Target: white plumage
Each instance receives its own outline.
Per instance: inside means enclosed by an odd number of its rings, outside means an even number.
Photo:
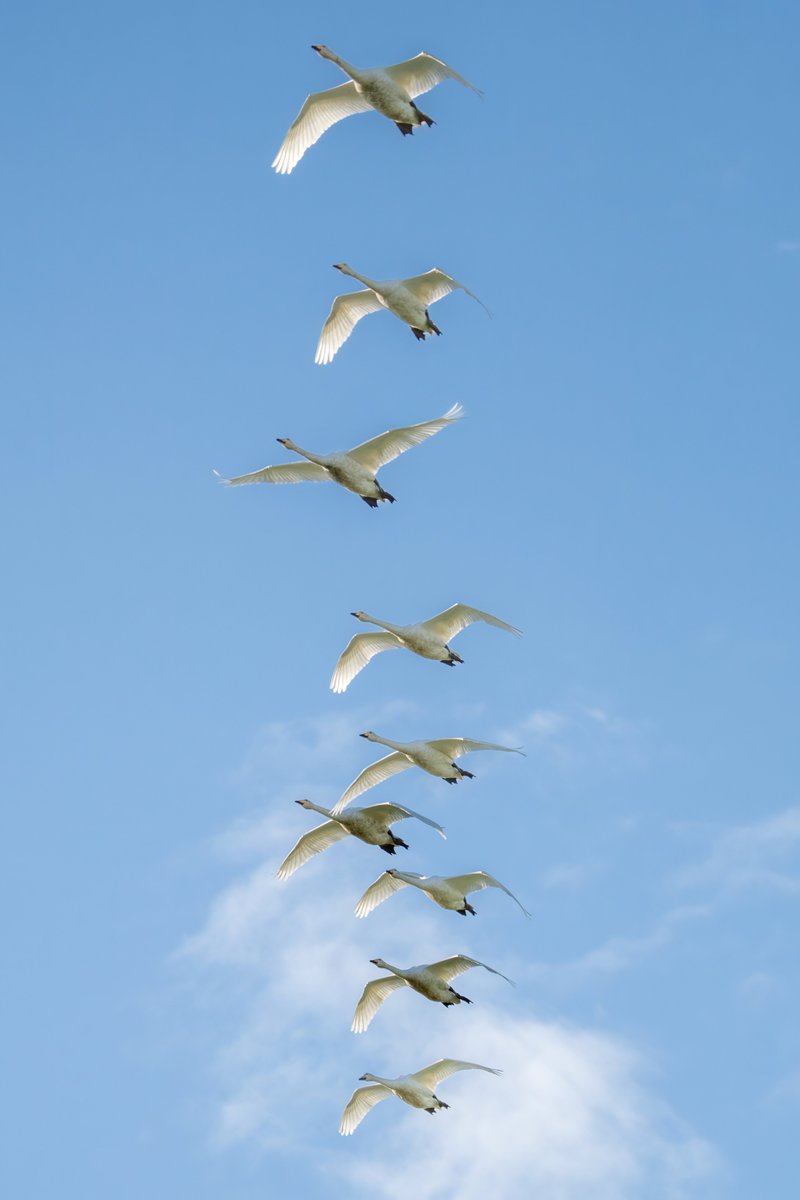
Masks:
[[[407,886],[411,886],[421,891],[442,908],[464,915],[468,912],[476,916],[475,910],[466,899],[468,894],[490,887],[498,888],[514,900],[527,918],[531,915],[507,887],[485,871],[479,871],[450,877],[426,876],[417,873],[388,869],[366,889],[356,906],[355,915],[360,918],[365,917],[393,894]]]
[[[383,489],[377,479],[377,473],[380,468],[461,418],[464,409],[457,402],[441,417],[412,425],[389,430],[347,451],[321,455],[302,449],[287,437],[277,439],[285,448],[302,456],[301,461],[265,467],[253,472],[225,479],[225,483],[233,486],[260,483],[334,482],[359,496],[372,508],[377,508],[379,500],[394,502],[394,497]]]
[[[403,134],[409,134],[421,124],[433,125],[433,121],[413,103],[415,98],[431,90],[442,81],[451,78],[481,95],[479,90],[442,61],[424,52],[411,59],[384,68],[362,69],[354,67],[323,45],[313,45],[313,49],[322,57],[334,62],[350,77],[348,82],[327,90],[309,95],[291,126],[272,164],[278,174],[289,174],[307,151],[331,126],[351,115],[376,110],[394,122]]]
[[[432,1114],[439,1109],[446,1109],[450,1106],[438,1099],[433,1089],[442,1081],[460,1070],[477,1069],[500,1076],[503,1071],[475,1063],[449,1059],[442,1059],[412,1074],[392,1079],[380,1077],[367,1072],[359,1078],[371,1082],[372,1086],[356,1089],[344,1109],[338,1132],[344,1136],[352,1134],[370,1110],[378,1103],[393,1094],[410,1106],[424,1110]]]
[[[484,622],[521,637],[521,631],[489,613],[457,602],[446,610],[423,622],[402,626],[381,620],[359,611],[350,614],[363,622],[376,625],[385,631],[354,635],[338,660],[330,684],[331,689],[336,693],[344,692],[357,674],[364,669],[374,656],[384,651],[403,647],[420,656],[452,666],[463,661],[447,644],[459,632],[475,622]]]
[[[403,969],[392,965],[380,958],[369,960],[375,965],[390,972],[390,975],[369,981],[365,986],[355,1011],[351,1028],[356,1033],[364,1032],[385,1000],[395,991],[407,986],[431,1001],[440,1003],[447,1007],[462,1003],[472,1004],[471,1000],[455,991],[450,985],[452,980],[474,967],[481,967],[513,984],[511,980],[486,964],[465,955],[454,955],[444,960]]]

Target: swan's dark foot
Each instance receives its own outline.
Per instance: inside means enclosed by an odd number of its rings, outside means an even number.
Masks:
[[[458,781],[458,777],[445,777],[444,781],[449,784],[456,784]],[[446,664],[449,665],[455,665],[453,664]]]
[[[424,124],[430,127],[435,123],[432,118],[422,112],[412,101],[411,106],[418,115],[420,124]]]
[[[442,1102],[439,1098],[434,1095],[434,1098],[437,1102],[440,1108],[447,1109],[451,1108],[448,1103]]]
[[[434,333],[438,336],[441,336],[442,332],[428,317],[429,323],[427,332]]]
[[[417,340],[425,340],[425,332],[417,328],[412,326],[411,330]]]
[[[454,992],[453,994],[463,1003],[470,1004],[474,1003],[470,999],[464,996]]]
[[[409,845],[401,839],[392,834],[389,835],[393,838],[393,845],[403,847],[401,848],[409,849]]]
[[[381,844],[380,848],[389,854],[394,855],[395,853],[395,843],[388,843],[386,844]]]
[[[397,127],[404,136],[413,135],[413,127],[410,123],[400,122],[395,122]]]
[[[475,778],[474,774],[468,771],[459,768],[460,774],[462,778],[465,777],[472,779]]]
[[[449,659],[440,660],[442,664],[451,667],[455,666],[455,660],[451,658]]]
[[[361,499],[369,506],[374,509],[377,509],[378,503],[378,499],[371,497],[361,496]]]
[[[437,1109],[433,1108],[427,1108],[425,1111],[432,1115],[434,1115]]]
[[[395,497],[386,491],[379,485],[377,485],[379,488],[379,496],[381,500],[386,501],[393,503],[395,502]]]
[[[468,911],[472,915],[476,915],[476,911],[465,899],[465,907],[462,911],[462,915],[465,915]]]

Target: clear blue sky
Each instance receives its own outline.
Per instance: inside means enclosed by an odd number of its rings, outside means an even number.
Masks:
[[[472,1200],[490,1180],[497,1198],[790,1200],[797,1192],[789,1152],[800,1104],[796,908],[800,894],[797,713],[798,317],[800,310],[797,5],[784,3],[430,5],[413,15],[373,4],[33,3],[0,16],[3,187],[4,638],[6,1004],[11,1076],[6,1192],[16,1200],[300,1195]],[[406,892],[360,923],[351,908],[385,859],[362,845],[339,845],[280,886],[273,869],[310,820],[293,798],[331,804],[374,751],[355,735],[370,727],[397,739],[459,735],[526,745],[528,758],[473,759],[476,778],[454,789],[410,773],[372,796],[405,802],[445,824],[449,841],[403,826],[409,870],[492,870],[534,911],[530,923],[499,893],[481,895],[469,924]],[[268,167],[305,95],[342,80],[308,45],[321,40],[360,65],[386,64],[429,49],[485,90],[485,100],[448,83],[425,99],[436,126],[405,139],[375,114],[334,127],[286,179]],[[278,435],[321,450],[347,447],[390,426],[435,417],[458,400],[466,419],[382,472],[398,503],[375,512],[335,487],[221,489],[212,478],[281,460]],[[313,366],[316,337],[341,280],[330,265],[343,260],[378,279],[443,267],[481,295],[495,319],[458,293],[435,308],[444,336],[421,345],[386,314],[366,319],[330,367]],[[326,685],[360,608],[402,621],[421,619],[458,600],[488,609],[525,630],[521,643],[481,626],[458,638],[465,665],[449,672],[406,654],[381,657],[339,698]],[[376,955],[405,964],[462,950],[518,980],[468,977],[473,1009],[439,1010],[412,996],[395,997],[363,1037],[348,1032],[352,1009]],[[398,1075],[443,1055],[487,1061],[505,1077],[458,1075],[441,1089],[454,1107],[434,1120],[387,1102],[347,1141],[335,1133],[341,1109],[362,1071]]]

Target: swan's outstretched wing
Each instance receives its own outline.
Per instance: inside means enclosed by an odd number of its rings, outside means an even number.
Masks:
[[[365,917],[394,893],[407,886],[406,881],[384,871],[367,889],[357,903],[355,910],[355,915],[360,918]],[[423,877],[411,872],[405,874],[413,875],[421,880]]]
[[[503,891],[517,903],[526,917],[532,916],[507,887],[483,870],[479,871],[458,876],[448,877],[448,882],[466,895],[474,891],[482,890],[488,887],[496,887]]]
[[[389,821],[395,821],[407,818],[415,818],[435,829],[441,837],[446,839],[445,831],[438,823],[413,810],[397,804],[387,803],[371,806],[368,811],[384,814]]]
[[[427,307],[454,291],[460,289],[474,299],[491,315],[481,300],[464,285],[454,279],[438,268],[434,268],[421,275],[407,278],[401,281],[408,290],[413,294]]]
[[[443,62],[428,53],[422,52],[413,58],[385,68],[386,73],[397,83],[406,90],[411,99],[430,91],[441,82],[451,78],[481,95],[481,91]]]
[[[488,971],[501,977],[514,986],[513,981],[498,971],[479,961],[464,955],[456,955],[446,959],[428,965],[428,970],[446,983],[474,967],[482,967]]]
[[[336,693],[343,693],[355,677],[371,660],[376,655],[389,649],[400,648],[402,644],[396,636],[388,632],[360,633],[353,636],[337,662],[330,684],[331,690]]]
[[[356,325],[364,316],[379,310],[383,307],[373,291],[367,289],[356,292],[338,295],[334,300],[330,311],[321,332],[315,355],[315,363],[322,365],[330,363],[338,351],[351,334]]]
[[[463,416],[463,409],[460,403],[456,403],[442,416],[436,419],[388,431],[352,449],[349,454],[374,475],[380,467],[390,462],[404,452],[422,442]]]
[[[359,94],[353,81],[349,81],[334,88],[308,95],[297,117],[290,127],[272,165],[278,174],[289,174],[309,148],[333,125],[346,117],[370,110],[372,106]]]
[[[462,604],[458,603],[441,613],[421,623],[421,626],[447,642],[458,633],[473,623],[478,622],[484,622],[502,629],[517,636],[521,636],[521,630],[484,611]]]
[[[405,980],[394,975],[369,981],[365,986],[361,997],[356,1008],[351,1026],[351,1030],[356,1033],[365,1032],[381,1005],[390,994],[406,985]]]
[[[349,835],[349,832],[335,821],[327,821],[302,835],[281,864],[276,873],[276,877],[280,879],[286,879],[311,858]]]
[[[442,1081],[458,1071],[469,1069],[477,1069],[498,1075],[502,1074],[501,1070],[488,1067],[476,1063],[450,1059],[442,1059],[414,1073],[410,1077],[415,1079],[425,1086],[433,1089]]]
[[[340,1122],[339,1133],[344,1136],[352,1134],[370,1110],[377,1104],[393,1094],[390,1090],[381,1084],[372,1084],[355,1090],[345,1108]]]
[[[484,750],[507,752],[514,752],[524,756],[524,752],[519,748],[511,748],[499,745],[462,738],[431,740],[428,745],[440,751],[452,759],[460,757],[467,753]]]
[[[278,484],[289,483],[325,481],[331,478],[327,470],[318,464],[303,460],[266,467],[260,470],[234,477],[226,478],[222,476],[217,471],[213,472],[227,485],[231,486],[236,485],[260,483],[264,482]]]
[[[342,811],[346,807],[356,798],[379,783],[409,768],[414,765],[406,755],[399,752],[393,752],[362,770],[356,778],[348,787],[331,811],[335,814]]]

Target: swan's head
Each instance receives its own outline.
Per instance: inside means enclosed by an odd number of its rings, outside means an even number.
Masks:
[[[395,877],[399,874],[398,873],[397,869],[388,869],[384,872],[388,875]]]
[[[311,809],[311,802],[307,799],[299,799],[294,802],[307,809]]]
[[[332,53],[328,47],[322,44],[312,44],[311,49],[318,53],[321,57],[331,59],[332,57]]]
[[[344,263],[337,264],[333,264],[334,268],[347,275],[353,275],[352,267],[351,269],[348,264]]]
[[[294,449],[294,444],[291,439],[287,438],[280,438],[280,437],[275,440],[289,450]]]
[[[377,958],[370,960],[370,962],[380,968],[388,969],[388,964],[381,958]]]
[[[370,731],[365,732],[360,734],[361,737],[374,742],[378,740],[377,736],[374,732]]]
[[[359,1077],[359,1081],[377,1081],[377,1077],[370,1073],[365,1073]]]
[[[359,611],[355,611],[350,614],[361,621],[369,622],[370,620],[369,616],[365,612]]]

